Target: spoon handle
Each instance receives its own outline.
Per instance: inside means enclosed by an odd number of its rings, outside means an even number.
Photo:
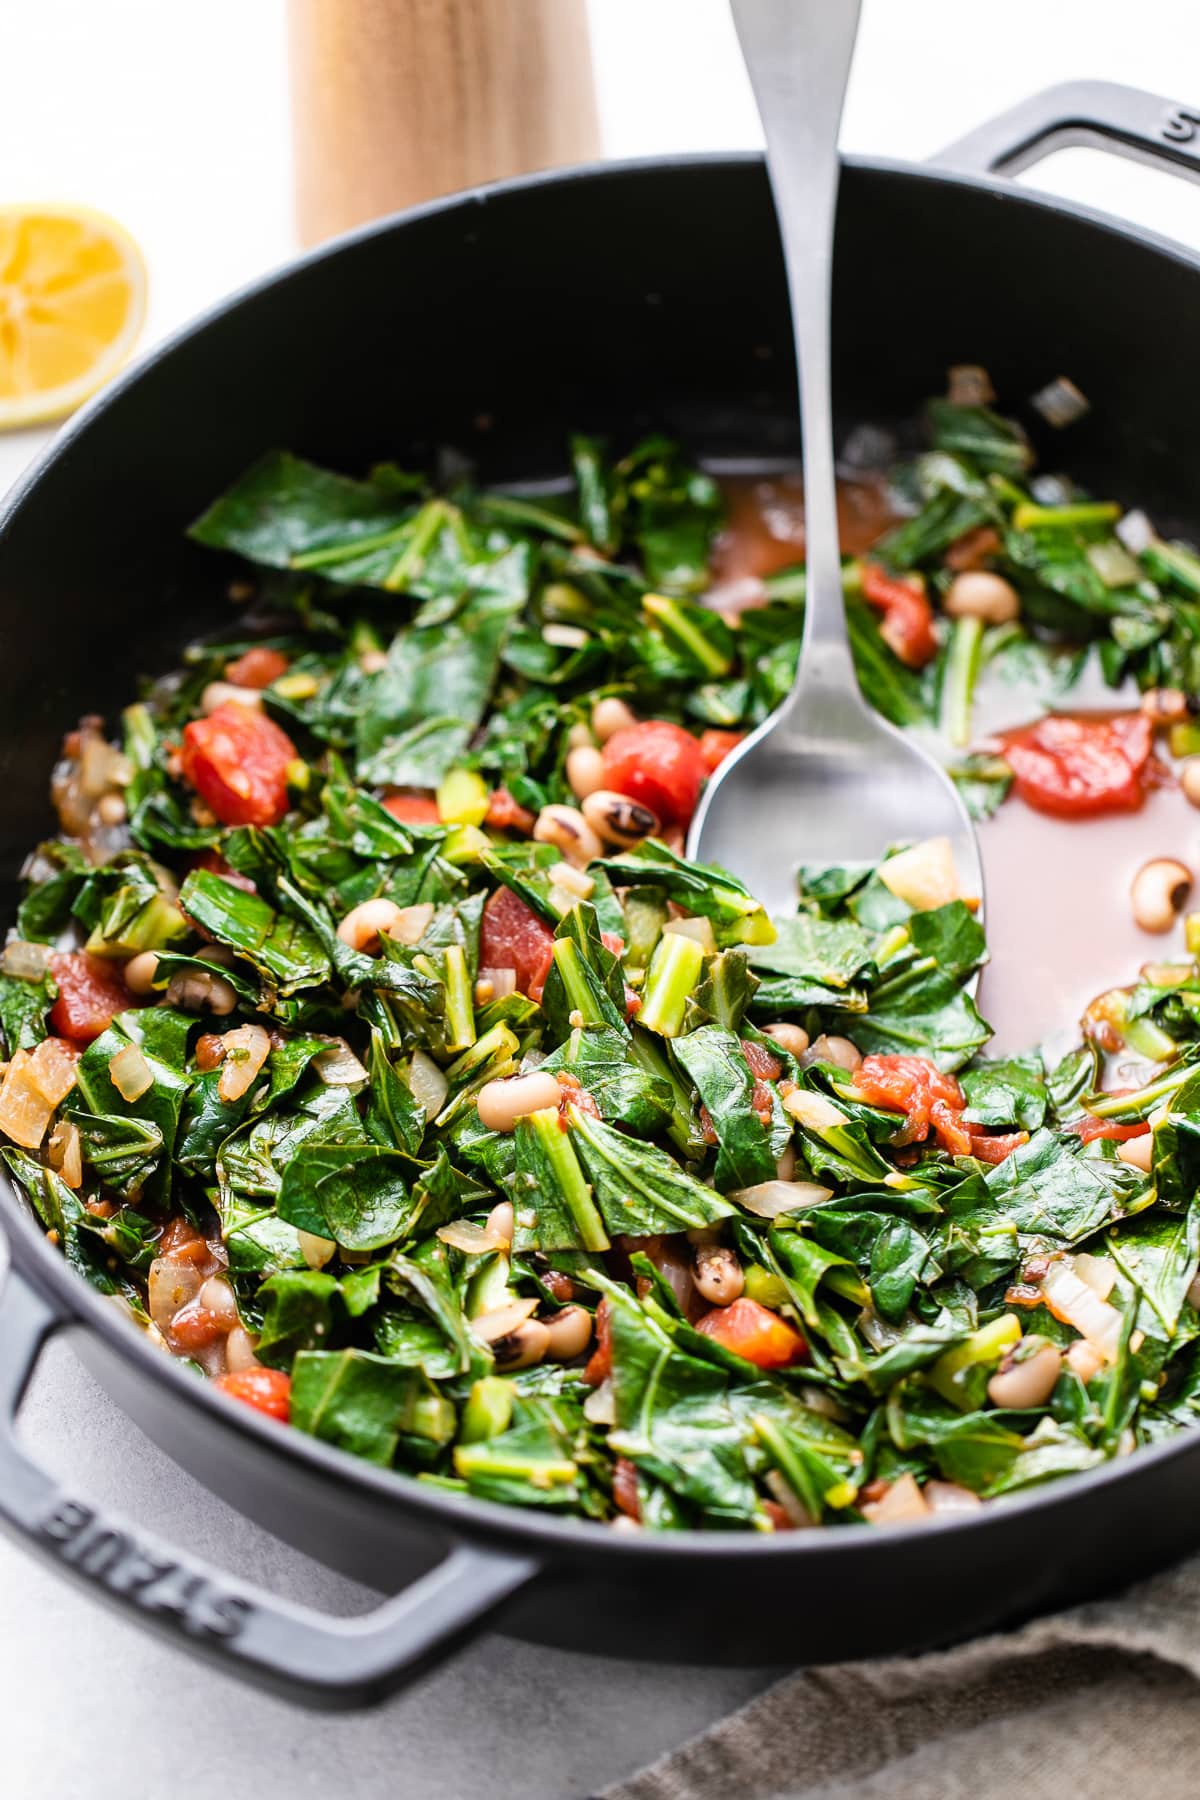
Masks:
[[[830,333],[834,232],[839,172],[837,137],[858,24],[860,0],[731,0],[732,12],[765,133],[768,165],[784,252],[794,325],[800,391],[807,546],[806,614],[798,679],[784,710],[791,711],[803,691],[834,689],[861,705],[850,649],[842,597],[832,419]]]

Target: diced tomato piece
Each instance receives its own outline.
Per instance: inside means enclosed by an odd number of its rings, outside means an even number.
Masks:
[[[436,801],[432,796],[398,793],[386,797],[382,803],[386,811],[400,823],[421,825],[442,823]]]
[[[480,966],[487,969],[512,968],[516,974],[517,989],[539,1002],[552,959],[553,932],[512,889],[502,886],[491,895],[483,910],[480,938]]]
[[[597,1118],[601,1116],[599,1107],[594,1097],[570,1071],[561,1070],[556,1072],[556,1079],[562,1091],[559,1104],[560,1124],[564,1130],[569,1128],[569,1110],[573,1108],[582,1113]]]
[[[711,775],[723,761],[743,739],[744,733],[736,731],[711,728],[702,733],[699,740],[700,749],[706,772]]]
[[[854,1073],[854,1095],[865,1103],[905,1113],[905,1126],[896,1141],[903,1144],[925,1141],[932,1128],[940,1146],[956,1156],[971,1153],[971,1137],[961,1118],[966,1102],[955,1076],[940,1072],[931,1061],[917,1056],[872,1054],[866,1057]]]
[[[216,1378],[215,1385],[226,1393],[270,1417],[285,1423],[290,1420],[290,1394],[291,1378],[286,1372],[265,1368],[251,1368],[226,1374]]]
[[[1124,1124],[1090,1115],[1085,1115],[1066,1124],[1065,1130],[1078,1136],[1083,1144],[1102,1139],[1118,1142],[1145,1135],[1152,1129],[1147,1121]]]
[[[612,955],[619,957],[623,955],[625,947],[625,941],[623,937],[613,932],[601,930],[601,936],[602,942]]]
[[[60,991],[49,1015],[49,1024],[54,1034],[77,1043],[89,1043],[106,1031],[114,1016],[130,1008],[134,1003],[117,968],[113,964],[82,952],[54,954],[50,959],[50,971]]]
[[[598,1386],[612,1373],[611,1308],[608,1298],[602,1298],[598,1304],[595,1316],[595,1347],[583,1371],[583,1381],[594,1387]]]
[[[1115,811],[1136,811],[1143,802],[1150,765],[1153,726],[1149,718],[1138,713],[1092,719],[1060,715],[1047,716],[1033,725],[1003,735],[1003,754],[1013,771],[1016,792],[1035,809],[1071,819]]]
[[[993,1165],[999,1164],[1017,1149],[1029,1141],[1029,1134],[1026,1130],[1010,1133],[987,1132],[971,1129],[970,1134],[970,1145],[969,1154],[981,1161]]]
[[[226,679],[234,685],[251,689],[264,690],[286,673],[290,665],[289,657],[278,650],[263,646],[256,646],[248,650],[240,657],[228,664],[225,671]]]
[[[752,1040],[741,1040],[741,1047],[752,1074],[759,1080],[771,1082],[778,1080],[782,1072],[782,1065],[766,1048]]]
[[[606,785],[649,808],[664,826],[686,826],[692,818],[707,771],[700,743],[690,732],[668,721],[648,720],[617,730],[602,748]]]
[[[699,1319],[696,1329],[762,1369],[784,1368],[804,1359],[808,1352],[804,1338],[781,1316],[751,1299],[743,1297],[726,1307],[717,1307]]]
[[[506,788],[501,787],[490,793],[488,810],[484,823],[494,829],[516,831],[526,835],[531,833],[536,822],[535,815],[528,809],[520,805]]]
[[[641,1521],[637,1466],[629,1459],[618,1456],[614,1468],[612,1496],[615,1505],[622,1514],[632,1519]]]
[[[197,1297],[176,1312],[170,1322],[169,1335],[175,1345],[186,1352],[206,1347],[228,1333],[228,1324],[208,1307],[203,1305]]]
[[[770,1125],[773,1115],[773,1090],[769,1083],[756,1078],[753,1084],[751,1103],[754,1112],[764,1126]]]
[[[710,1146],[717,1146],[719,1139],[711,1115],[707,1106],[701,1103],[698,1109],[698,1117],[705,1143]]]
[[[779,1503],[773,1500],[766,1499],[761,1501],[762,1509],[771,1522],[773,1531],[790,1530],[795,1528],[794,1523],[785,1510]]]
[[[938,653],[939,643],[934,629],[932,608],[923,591],[911,582],[890,576],[877,564],[867,561],[862,564],[862,593],[867,602],[884,616],[880,633],[898,658],[914,670],[924,666]]]
[[[207,1263],[211,1258],[211,1249],[203,1234],[182,1215],[178,1215],[169,1221],[157,1243],[157,1253],[177,1261],[185,1260],[201,1264]]]
[[[287,811],[287,769],[297,758],[297,750],[288,735],[261,710],[232,701],[222,704],[206,717],[189,722],[184,731],[182,766],[184,775],[222,824],[267,826],[279,823]]]

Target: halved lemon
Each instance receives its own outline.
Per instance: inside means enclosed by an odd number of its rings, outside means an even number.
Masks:
[[[0,430],[61,418],[75,408],[116,372],[131,352],[145,316],[146,275],[141,253],[126,230],[110,218],[84,207],[47,205],[0,205]]]

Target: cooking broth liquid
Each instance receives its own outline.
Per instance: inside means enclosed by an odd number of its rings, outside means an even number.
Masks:
[[[977,830],[984,871],[986,925],[990,959],[981,976],[977,1004],[995,1033],[986,1053],[1006,1055],[1041,1044],[1054,1056],[1078,1044],[1080,1017],[1097,993],[1135,981],[1142,964],[1185,959],[1182,922],[1163,935],[1149,935],[1134,923],[1130,899],[1131,881],[1145,861],[1174,856],[1194,871],[1200,866],[1200,816],[1174,783],[1149,790],[1140,811],[1071,820],[1040,814],[1012,794]],[[804,557],[802,486],[795,473],[723,476],[729,523],[715,549],[716,603],[737,610],[755,601],[755,580]],[[972,732],[976,743],[1052,710],[1076,712],[1138,706],[1136,689],[1108,689],[1090,662],[1082,678],[1055,702],[985,670],[977,691]],[[839,516],[844,554],[863,553],[891,523],[884,484],[866,479],[839,485]]]

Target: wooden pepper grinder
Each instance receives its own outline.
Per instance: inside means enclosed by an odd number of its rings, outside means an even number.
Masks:
[[[510,175],[593,158],[599,153],[599,135],[584,0],[289,0],[289,40],[297,215],[301,241],[308,246],[362,222],[442,194]]]

